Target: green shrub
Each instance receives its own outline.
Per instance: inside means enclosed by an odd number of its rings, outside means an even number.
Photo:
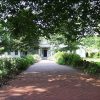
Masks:
[[[100,66],[93,62],[90,62],[88,67],[85,69],[83,70],[87,73],[92,74],[100,73]]]
[[[64,58],[65,52],[57,52],[54,56],[55,59],[58,64],[65,64],[65,59]]]
[[[64,60],[63,56],[59,57],[58,56],[57,63],[59,64],[63,64],[61,65],[65,64],[65,60]]]
[[[79,55],[75,54],[68,53],[64,52],[57,52],[55,55],[56,62],[60,64],[64,64],[73,65],[73,66],[78,65],[78,63],[81,59],[81,57]]]
[[[81,60],[81,57],[78,55],[77,54],[71,54],[71,53],[66,55],[65,57],[67,57],[65,58],[67,60],[65,61],[68,64],[73,66],[77,66],[79,61]],[[66,58],[67,58],[67,59]]]
[[[62,52],[57,51],[59,52],[55,53],[54,57],[57,58],[60,56],[61,56]]]
[[[82,70],[87,73],[92,74],[96,74],[100,73],[100,63],[90,62],[82,59],[79,55],[70,53],[61,52],[57,52],[55,55],[56,62],[59,64],[65,64],[70,65],[77,68]]]
[[[29,55],[28,56],[21,58],[10,58],[0,59],[0,86],[4,83],[6,83],[4,82],[8,80],[8,79],[13,77],[17,74],[28,68],[28,66],[34,63],[35,62],[33,56]]]
[[[27,63],[30,65],[36,62],[35,61],[35,60],[33,56],[31,55],[26,55],[28,56],[24,57]]]
[[[42,59],[41,58],[38,54],[37,54],[34,54],[33,57],[36,63],[37,62]]]
[[[27,62],[25,58],[17,58],[16,61],[16,66],[19,71],[24,71],[22,70],[26,69],[29,64]]]
[[[35,61],[32,55],[28,55],[25,57],[21,58],[17,58],[16,61],[16,65],[19,71],[20,70],[21,71],[27,69],[27,67],[35,62]]]

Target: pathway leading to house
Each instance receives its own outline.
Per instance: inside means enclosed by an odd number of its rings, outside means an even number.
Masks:
[[[71,73],[69,72],[73,73],[78,72],[76,70],[71,68],[71,67],[66,66],[57,64],[53,61],[45,60],[44,60],[40,61],[40,62],[33,65],[24,72],[29,73],[57,73],[55,72],[64,73],[64,72],[67,73],[65,72]]]
[[[24,72],[18,76],[17,77],[17,78],[9,82],[9,85],[5,86],[1,89],[0,90],[0,100],[100,100],[100,81],[99,79],[95,79],[81,73],[67,66],[65,66],[59,65],[51,61],[45,60],[44,60],[31,66]]]

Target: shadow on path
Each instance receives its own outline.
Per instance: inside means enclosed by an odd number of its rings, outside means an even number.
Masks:
[[[50,61],[44,62],[46,61],[42,61],[38,63],[37,63],[34,65],[33,65],[23,73],[16,78],[16,79],[9,82],[10,85],[6,86],[3,87],[0,91],[0,100],[100,100],[100,81],[99,79],[95,79],[91,77],[90,77],[78,72],[75,70],[74,69],[56,64],[54,62]],[[58,68],[61,67],[63,68]]]

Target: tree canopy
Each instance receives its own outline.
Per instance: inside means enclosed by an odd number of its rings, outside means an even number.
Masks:
[[[81,44],[86,47],[88,53],[89,52],[90,52],[96,49],[99,50],[100,50],[100,37],[98,36],[88,36],[86,37],[81,39]]]
[[[75,41],[88,34],[100,34],[100,0],[4,0],[0,1],[0,19],[4,21],[7,28],[10,31],[11,35],[12,36],[16,38],[23,37],[24,40],[28,42],[34,39],[38,40],[38,37],[41,36],[45,36],[50,37],[50,35],[59,33],[65,36],[66,39],[67,37],[67,41]]]

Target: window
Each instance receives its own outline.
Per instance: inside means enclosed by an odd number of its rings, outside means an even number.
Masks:
[[[18,50],[15,50],[15,55],[18,55]]]

